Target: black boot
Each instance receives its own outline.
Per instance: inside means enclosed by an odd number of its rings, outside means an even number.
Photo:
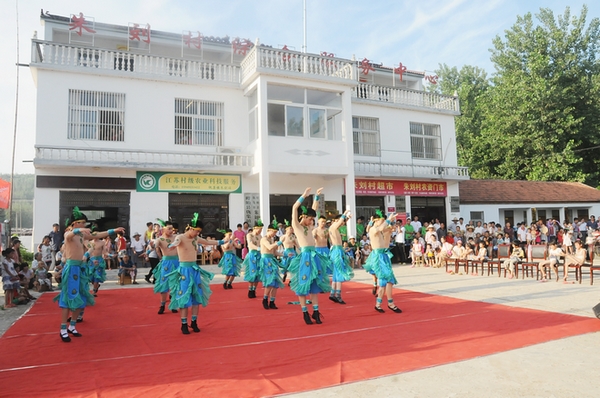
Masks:
[[[337,296],[336,298],[335,296],[335,301],[340,304],[346,304],[344,300],[340,297],[342,296]]]
[[[171,312],[174,313],[178,313],[178,310],[174,309],[172,309]]]
[[[248,298],[253,298],[253,294],[252,296],[253,291],[252,290],[248,290]]]
[[[183,323],[185,324],[182,324],[181,329],[182,333],[186,335],[190,334],[187,323]]]
[[[332,302],[337,302],[336,298],[333,296],[329,296],[329,300],[334,301]]]
[[[269,305],[268,298],[263,298],[262,302],[263,306],[263,308],[267,310],[269,309]]]
[[[228,289],[227,284],[227,282],[224,282],[223,284],[223,288],[226,289]]]
[[[67,335],[69,334],[63,335],[62,331],[60,334],[61,338],[62,341],[65,342],[71,342],[71,338]]]
[[[315,321],[318,324],[322,324],[320,311],[316,310],[314,311],[313,312],[312,317]]]
[[[269,304],[269,308],[272,309],[277,309],[279,308],[275,305],[275,301],[270,301]]]
[[[197,321],[195,320],[193,321],[192,321],[191,325],[190,325],[193,331],[196,333],[200,332],[200,330],[197,325]]]
[[[165,305],[161,305],[158,311],[158,314],[163,314],[165,310]]]
[[[312,323],[311,318],[307,311],[304,311],[303,313],[303,317],[306,324],[309,325],[313,324],[313,321]]]

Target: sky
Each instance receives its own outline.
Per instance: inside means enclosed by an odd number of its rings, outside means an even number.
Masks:
[[[571,14],[579,15],[583,4],[588,4],[588,21],[600,16],[600,2],[593,0],[582,1],[576,0],[445,0],[421,0],[417,2],[402,0],[306,0],[307,16],[307,49],[309,53],[329,52],[341,58],[361,60],[365,58],[388,67],[397,67],[400,61],[410,70],[424,71],[430,74],[441,64],[460,67],[464,65],[480,66],[491,75],[494,71],[489,52],[493,38],[513,26],[518,16],[530,12],[534,15],[541,8],[549,8],[557,15],[563,14],[567,5],[571,7]],[[206,36],[237,36],[277,47],[283,46],[300,51],[303,43],[303,0],[297,0],[94,0],[0,0],[3,11],[0,15],[0,161],[0,173],[11,173],[17,79],[17,19],[19,38],[19,63],[29,64],[33,32],[38,31],[38,38],[43,39],[43,29],[40,22],[40,9],[62,17],[81,13],[100,22],[125,26],[129,23],[150,24],[152,29],[176,33],[186,30],[199,31]],[[34,173],[35,113],[36,105],[35,86],[29,68],[20,67],[19,92],[15,162],[15,174]]]

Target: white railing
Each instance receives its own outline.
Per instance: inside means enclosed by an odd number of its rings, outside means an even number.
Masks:
[[[249,76],[257,69],[286,72],[301,73],[315,76],[330,77],[334,77],[352,81],[357,79],[356,66],[352,61],[338,58],[310,54],[259,46],[255,46],[241,64],[243,78]]]
[[[119,51],[70,45],[36,40],[32,40],[32,64],[36,64],[104,70],[117,70],[136,74],[179,77],[240,84],[240,67],[233,65],[165,57],[146,54],[137,54],[125,51]]]
[[[362,83],[353,89],[353,97],[356,98],[405,105],[448,111],[456,114],[460,113],[459,101],[457,97],[444,95],[422,91],[367,84]]]
[[[469,179],[468,167],[436,166],[429,166],[409,164],[383,163],[355,161],[355,176],[365,176],[392,177],[390,176],[403,177],[435,178],[455,180],[464,180]]]
[[[241,171],[249,171],[253,165],[253,156],[248,154],[232,153],[191,153],[147,151],[137,151],[85,148],[87,149],[41,146],[36,146],[35,151],[34,166],[58,167],[66,166],[131,168],[144,169],[179,170],[189,169],[198,170],[204,168],[213,169],[223,167],[231,168]]]

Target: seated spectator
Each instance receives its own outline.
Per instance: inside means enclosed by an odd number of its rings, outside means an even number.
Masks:
[[[50,241],[50,237],[48,236],[44,236],[42,242],[38,247],[38,251],[42,256],[41,260],[45,263],[48,270],[52,268],[53,264],[52,247]]]
[[[60,262],[55,267],[53,274],[53,276],[56,282],[60,285],[60,284],[62,280],[62,273],[64,265],[64,263]]]
[[[121,277],[121,275],[129,275],[132,279],[132,284],[138,284],[136,281],[137,272],[137,268],[127,253],[126,252],[120,260],[119,267],[118,276]],[[123,285],[123,282],[120,277],[120,284]]]
[[[34,272],[29,266],[27,263],[24,263],[19,274],[22,278],[22,286],[28,289],[32,289],[34,285],[35,280],[34,277]],[[35,259],[32,264],[32,266],[36,263]],[[37,253],[35,254],[40,254],[41,256],[41,253]]]
[[[505,260],[503,264],[504,269],[508,271],[509,275],[509,279],[513,279],[515,275],[515,265],[522,261],[526,257],[523,249],[520,245],[518,241],[514,241],[512,244],[512,250],[509,259]]]
[[[352,268],[355,268],[355,263],[354,252],[347,241],[345,242],[343,242],[343,248],[344,252],[348,257],[350,260],[350,264]]]
[[[20,286],[19,277],[15,267],[15,261],[17,257],[15,250],[13,248],[9,248],[2,251],[3,260],[2,261],[2,279],[5,298],[5,303],[4,308],[12,308],[16,306],[13,302],[13,299],[17,297]]]
[[[557,247],[557,243],[554,241],[552,241],[549,246],[548,255],[547,259],[539,262],[539,269],[542,274],[542,278],[541,282],[546,282],[548,279],[546,275],[546,266],[550,266],[550,276],[552,276],[552,272],[555,272],[556,278],[558,281],[558,265],[560,258],[564,256],[564,253],[561,248]]]
[[[435,252],[433,248],[431,243],[427,243],[425,255],[427,260],[427,262],[426,266],[434,267],[435,265]]]
[[[42,291],[41,287],[42,285],[46,285],[48,288],[48,290],[52,291],[53,289],[51,281],[49,277],[47,276],[49,275],[44,265],[44,262],[40,261],[36,264],[35,271],[36,281],[35,281],[38,287],[39,285],[40,287],[39,291]]]
[[[415,265],[417,264],[417,260],[419,260],[422,264],[424,248],[418,238],[414,238],[410,253],[410,254],[412,261],[411,268],[416,266]]]
[[[371,246],[369,243],[365,243],[363,247],[361,249],[361,260],[363,264],[367,261],[368,257],[372,251]]]
[[[575,242],[575,247],[574,254],[567,253],[565,256],[564,267],[564,283],[568,283],[568,267],[571,266],[579,266],[583,265],[587,257],[587,253],[585,247],[584,249],[581,240],[577,239]]]

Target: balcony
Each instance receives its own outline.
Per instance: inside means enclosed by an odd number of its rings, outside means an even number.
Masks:
[[[460,110],[459,101],[457,97],[421,91],[360,83],[358,86],[353,89],[353,98],[361,99],[383,103],[394,104],[420,110],[424,108],[454,115],[460,115]]]
[[[125,168],[140,170],[158,170],[165,171],[202,170],[236,172],[245,173],[250,172],[253,163],[253,156],[248,154],[234,153],[190,153],[116,150],[112,149],[85,149],[43,146],[37,146],[33,165],[37,168],[53,168],[69,166],[82,167]]]
[[[241,63],[241,67],[242,83],[247,81],[259,73],[287,75],[288,76],[292,75],[297,78],[309,78],[346,84],[354,84],[357,80],[357,70],[356,63],[352,61],[338,58],[271,48],[258,45],[251,50]]]
[[[117,71],[123,75],[131,74],[137,77],[182,78],[194,81],[212,81],[240,85],[240,67],[230,64],[222,64],[157,56],[146,54],[137,54],[125,51],[110,50],[43,41],[33,39],[32,44],[32,54],[31,59],[32,66],[49,66],[55,68],[71,69],[75,68],[92,72],[101,71]]]
[[[355,161],[354,166],[356,177],[390,177],[413,178],[438,179],[451,180],[469,180],[468,167],[438,166],[431,166],[408,164],[389,163],[373,162]]]

